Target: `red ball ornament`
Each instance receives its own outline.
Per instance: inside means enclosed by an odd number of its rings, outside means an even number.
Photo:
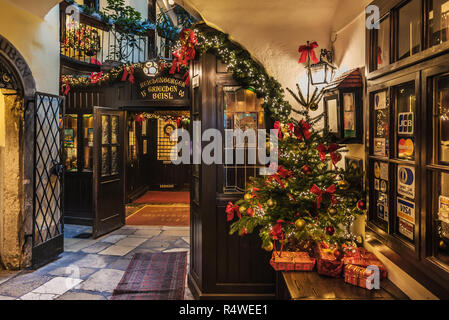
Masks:
[[[358,209],[362,211],[365,210],[366,210],[366,204],[364,200],[359,200],[356,205]]]
[[[301,170],[302,170],[302,172],[308,175],[311,174],[312,169],[311,168],[310,166],[306,165],[304,165]]]
[[[335,233],[335,228],[333,226],[330,226],[326,227],[326,232],[329,236],[333,236]]]
[[[254,217],[254,209],[252,208],[248,208],[246,212],[248,216],[253,217]]]
[[[340,250],[336,250],[334,253],[334,255],[337,260],[341,260],[343,257],[343,255],[341,251]]]

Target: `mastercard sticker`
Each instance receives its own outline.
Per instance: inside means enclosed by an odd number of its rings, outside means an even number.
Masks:
[[[398,144],[398,157],[401,158],[409,158],[413,156],[414,154],[414,142],[412,139],[408,138],[400,138]]]

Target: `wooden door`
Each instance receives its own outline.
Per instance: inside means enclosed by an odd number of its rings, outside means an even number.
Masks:
[[[98,107],[94,107],[94,174],[94,217],[93,236],[96,238],[120,227],[125,224],[124,164],[124,112],[106,108]]]

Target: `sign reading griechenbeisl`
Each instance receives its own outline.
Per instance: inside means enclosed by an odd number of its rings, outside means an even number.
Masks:
[[[145,100],[158,101],[164,101],[183,100],[187,99],[188,89],[184,81],[168,76],[159,76],[152,78],[147,78],[137,83],[138,88],[139,92],[139,97]]]

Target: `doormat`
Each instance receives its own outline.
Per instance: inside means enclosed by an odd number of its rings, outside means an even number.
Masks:
[[[130,215],[126,219],[126,225],[139,225],[162,226],[190,226],[190,205],[185,205],[179,204],[177,205],[147,205],[141,208]]]
[[[144,204],[142,203],[155,204],[162,204],[179,203],[183,203],[190,204],[190,192],[163,191],[148,191],[142,196],[132,203]]]
[[[184,295],[187,264],[187,251],[182,252],[160,253],[135,253],[126,271],[112,295],[111,300],[184,300]]]

